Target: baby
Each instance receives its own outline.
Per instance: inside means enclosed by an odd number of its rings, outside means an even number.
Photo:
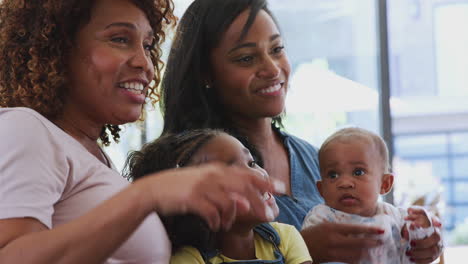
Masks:
[[[370,250],[365,258],[359,263],[393,263],[412,263],[410,257],[405,254],[410,247],[411,240],[424,238],[436,231],[432,224],[430,215],[423,208],[411,208],[407,210],[399,209],[387,203],[379,201],[379,196],[388,193],[392,187],[394,178],[390,171],[388,148],[384,141],[377,135],[369,131],[358,128],[346,128],[338,131],[330,136],[322,145],[319,151],[319,157],[321,180],[317,182],[317,187],[325,201],[325,205],[318,205],[309,212],[303,223],[302,229],[326,221],[340,223],[360,224],[377,226],[382,228],[383,234],[377,237],[383,241],[382,245]]]
[[[263,223],[250,212],[238,212],[234,223],[230,229],[215,232],[209,229],[206,223],[199,217],[191,214],[168,216],[160,216],[171,240],[173,251],[172,264],[199,263],[210,263],[214,264],[227,262],[246,263],[269,263],[308,264],[313,263],[308,250],[301,236],[294,226],[274,222],[268,223]],[[183,132],[179,134],[167,134],[144,146],[141,151],[133,152],[127,162],[128,171],[127,175],[136,180],[146,174],[166,169],[176,168],[181,169],[188,166],[199,166],[204,163],[215,162],[220,162],[230,166],[238,166],[257,171],[259,175],[268,176],[265,170],[258,166],[249,151],[240,141],[226,133],[219,130],[202,129]],[[265,204],[273,218],[277,216],[279,212],[273,195],[269,193],[263,194]],[[224,190],[215,190],[221,192]]]

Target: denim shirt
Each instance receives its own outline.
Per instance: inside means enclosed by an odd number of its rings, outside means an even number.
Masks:
[[[309,143],[305,141],[282,131],[279,131],[289,155],[291,175],[291,196],[283,195],[279,196],[275,196],[280,212],[275,221],[293,225],[300,231],[304,219],[307,213],[317,204],[323,203],[323,199],[320,195],[316,186],[316,182],[320,179],[318,160],[318,150]]]
[[[276,221],[287,224],[294,225],[300,232],[303,221],[307,213],[315,206],[324,202],[316,186],[316,182],[320,179],[320,174],[318,158],[318,149],[313,146],[309,143],[299,138],[281,131],[278,131],[289,154],[291,175],[291,188],[292,196],[283,195],[281,196],[275,196],[276,201],[280,211]],[[336,262],[328,262],[322,264],[345,264]]]

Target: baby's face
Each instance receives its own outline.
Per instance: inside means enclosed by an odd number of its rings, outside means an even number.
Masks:
[[[364,216],[372,216],[375,214],[379,195],[386,192],[386,188],[383,188],[384,168],[381,156],[377,149],[371,141],[366,139],[355,138],[350,141],[346,141],[336,140],[329,143],[321,153],[320,162],[320,169],[322,181],[317,183],[320,193],[324,197],[326,205],[338,210],[348,213]]]
[[[221,134],[211,139],[196,152],[191,159],[190,165],[193,165],[210,162],[222,162],[229,166],[237,166],[247,168],[258,172],[268,178],[267,172],[264,169],[257,165],[250,152],[239,140],[225,133],[221,133]],[[269,193],[264,193],[264,199],[265,205],[271,209],[275,217],[280,213],[274,197]],[[235,222],[242,222],[258,224],[258,219],[250,212],[246,214],[238,214]]]

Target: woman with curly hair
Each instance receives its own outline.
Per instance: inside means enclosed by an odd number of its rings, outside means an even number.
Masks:
[[[118,140],[119,125],[139,120],[144,102],[154,103],[158,98],[152,82],[158,84],[160,79],[161,57],[160,45],[164,38],[164,28],[174,23],[172,0],[37,0],[33,1],[3,0],[0,5],[0,150],[0,263],[168,263],[170,255],[170,242],[157,214],[165,215],[189,213],[196,214],[203,218],[213,230],[230,227],[237,211],[253,210],[262,220],[271,221],[273,216],[269,215],[260,195],[266,191],[274,191],[274,184],[257,173],[244,169],[214,164],[161,172],[130,185],[114,168],[98,143],[110,144],[109,135]]]

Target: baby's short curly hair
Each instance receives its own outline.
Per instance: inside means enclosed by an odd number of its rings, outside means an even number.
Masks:
[[[67,55],[70,51],[75,37],[78,31],[89,22],[93,6],[96,0],[1,0],[0,8],[0,107],[26,107],[34,109],[49,119],[53,119],[60,115],[63,109],[64,99],[68,91],[67,68]],[[148,95],[152,103],[156,103],[159,98],[156,88],[160,81],[160,74],[163,63],[161,59],[161,44],[165,38],[164,28],[175,23],[172,0],[130,0],[144,12],[154,33],[156,48],[151,54],[151,59],[155,68],[154,85],[149,91]],[[110,130],[111,135],[118,141],[120,128],[116,125],[107,124],[103,129],[101,136],[102,143],[106,145],[110,143],[106,128]]]
[[[384,140],[378,135],[368,130],[356,127],[349,127],[338,130],[334,133],[325,140],[322,144],[318,154],[320,162],[324,151],[330,143],[338,141],[345,142],[350,142],[354,140],[361,139],[365,139],[369,141],[369,143],[374,144],[374,146],[377,150],[380,156],[382,163],[382,167],[385,173],[391,173],[391,167],[389,157],[389,151],[387,146]]]

